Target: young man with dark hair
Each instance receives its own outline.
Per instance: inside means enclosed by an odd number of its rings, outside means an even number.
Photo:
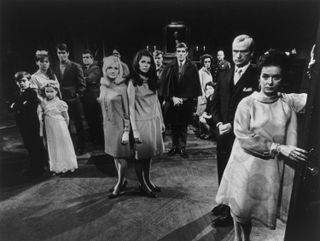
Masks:
[[[86,83],[83,76],[83,72],[81,66],[74,62],[69,60],[69,51],[68,46],[64,43],[59,43],[56,48],[59,63],[54,70],[58,80],[60,84],[60,88],[63,100],[67,103],[69,107],[68,110],[70,118],[74,123],[76,128],[78,142],[77,149],[77,154],[83,154],[85,146],[85,139],[84,130],[81,117],[81,104],[80,99],[84,94],[86,87]]]
[[[197,67],[187,58],[188,54],[188,49],[186,43],[181,42],[176,45],[176,59],[167,65],[163,71],[161,83],[160,94],[169,105],[168,109],[167,118],[168,123],[171,124],[172,132],[172,147],[168,154],[171,155],[178,153],[184,158],[188,158],[188,155],[186,151],[187,131],[188,124],[192,121],[194,106],[194,99],[201,95],[201,90],[199,77]]]
[[[99,67],[94,60],[94,56],[90,50],[85,50],[82,54],[84,78],[86,82],[86,89],[84,93],[83,101],[84,113],[88,124],[89,130],[89,137],[91,141],[95,144],[102,144],[103,140],[103,133],[101,115],[101,111],[99,103],[96,101],[99,96],[100,90],[100,85],[101,71]]]

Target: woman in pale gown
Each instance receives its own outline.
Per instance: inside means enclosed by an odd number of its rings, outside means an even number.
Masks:
[[[101,78],[100,95],[98,100],[101,105],[103,117],[104,138],[105,146],[105,152],[114,158],[115,166],[117,170],[118,178],[117,182],[114,187],[110,189],[111,195],[110,193],[109,198],[115,198],[119,196],[127,184],[127,180],[125,180],[125,175],[127,167],[127,159],[131,156],[131,152],[129,142],[129,132],[130,128],[128,99],[127,94],[127,86],[123,77],[123,71],[120,59],[114,56],[110,56],[103,59],[103,78]]]
[[[283,95],[279,97],[278,93],[286,73],[286,56],[281,52],[273,50],[266,53],[260,60],[260,90],[245,98],[238,104],[234,122],[234,132],[236,137],[229,160],[216,196],[217,203],[228,205],[231,210],[231,214],[234,220],[235,240],[249,240],[252,219],[258,220],[271,229],[275,228],[277,216],[285,220],[289,206],[294,174],[294,169],[284,164],[284,159],[288,158],[294,161],[306,161],[308,152],[297,147],[297,118],[290,99]]]
[[[135,56],[133,62],[133,72],[128,85],[128,90],[130,119],[131,123],[134,140],[135,170],[140,184],[139,189],[142,194],[148,197],[155,198],[156,196],[155,192],[161,192],[161,189],[152,182],[150,178],[151,161],[152,157],[163,153],[164,147],[162,133],[165,129],[160,104],[157,95],[157,80],[156,69],[153,57],[149,51],[145,50],[139,50]]]

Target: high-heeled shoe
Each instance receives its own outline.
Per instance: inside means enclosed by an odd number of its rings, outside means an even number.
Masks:
[[[128,182],[127,181],[126,179],[123,184],[119,189],[119,192],[123,191],[126,187]],[[114,187],[113,187],[109,189],[109,191],[111,194],[114,190]]]
[[[120,191],[119,191],[114,194],[113,192],[108,195],[109,199],[113,199],[119,197],[120,195]]]
[[[153,185],[155,186],[151,187],[151,190],[154,192],[162,192],[161,188],[159,186]]]
[[[157,198],[156,194],[152,191],[144,190],[146,189],[142,188],[141,184],[138,189],[139,189],[140,193],[147,197],[153,198]]]

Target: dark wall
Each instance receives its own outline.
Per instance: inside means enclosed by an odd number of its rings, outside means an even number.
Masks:
[[[130,63],[135,51],[148,45],[162,47],[164,42],[163,30],[164,26],[174,20],[182,20],[190,27],[190,46],[206,46],[208,51],[212,53],[219,48],[225,49],[228,59],[231,59],[231,41],[238,33],[248,33],[253,36],[256,41],[257,54],[273,47],[289,50],[293,48],[297,48],[299,56],[306,57],[314,41],[319,15],[319,1],[249,1],[187,0],[183,1],[133,0],[100,0],[84,0],[80,1],[72,0],[47,0],[37,1],[1,0],[1,45],[2,67],[0,84],[1,89],[10,89],[8,82],[13,73],[22,69],[32,72],[36,70],[33,57],[36,48],[42,46],[49,49],[54,60],[56,60],[54,45],[60,41],[66,41],[72,48],[72,58],[79,62],[81,54],[80,50],[87,46],[98,50],[98,58],[102,58],[102,45],[108,55],[114,47],[119,48],[125,61]]]

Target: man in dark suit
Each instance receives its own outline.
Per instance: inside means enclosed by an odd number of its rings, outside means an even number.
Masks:
[[[171,155],[178,153],[184,158],[188,158],[188,154],[186,152],[187,130],[188,123],[192,121],[194,102],[192,101],[202,94],[200,84],[198,72],[196,66],[187,58],[188,54],[188,49],[185,43],[182,42],[177,44],[176,49],[176,59],[167,65],[163,71],[161,78],[160,96],[164,98],[168,107],[167,118],[168,123],[171,124],[172,134],[172,147],[168,154]]]
[[[103,131],[102,126],[101,111],[99,103],[97,101],[98,96],[99,98],[100,88],[99,90],[100,85],[101,71],[99,66],[95,63],[93,55],[90,50],[85,50],[82,54],[83,62],[83,66],[84,78],[86,82],[86,90],[84,94],[83,100],[83,104],[85,116],[88,124],[89,130],[90,140],[95,144],[101,144],[103,140]]]
[[[236,109],[240,101],[245,97],[249,95],[258,88],[258,73],[256,68],[250,63],[254,52],[254,41],[249,35],[239,35],[234,40],[232,46],[233,61],[235,66],[225,71],[221,71],[218,75],[217,80],[217,84],[213,100],[212,114],[214,125],[218,128],[217,147],[217,156],[218,178],[219,184],[230,155],[235,137],[233,131],[233,122]],[[232,218],[230,215],[230,207],[223,205],[218,205],[211,211],[215,215],[221,216],[214,220],[213,224],[217,226],[232,225]]]
[[[68,104],[68,111],[70,118],[74,123],[76,128],[78,142],[77,149],[77,154],[83,154],[85,145],[85,141],[84,130],[81,117],[81,106],[80,97],[82,97],[84,93],[86,88],[86,84],[83,75],[82,67],[78,64],[69,60],[69,53],[68,46],[63,43],[57,45],[57,55],[59,59],[59,65],[55,66],[55,73],[57,77],[60,84],[60,88],[63,100]]]

